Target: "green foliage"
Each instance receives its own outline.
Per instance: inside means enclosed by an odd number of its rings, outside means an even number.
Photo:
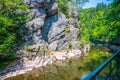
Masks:
[[[26,10],[27,6],[28,5],[24,5],[23,0],[0,0],[0,54],[6,53],[10,51],[11,51],[11,49],[15,46],[17,39],[16,37],[18,36],[17,33],[17,31],[20,30],[18,29],[22,27],[22,24],[26,19],[25,15],[26,16],[24,11]]]
[[[119,10],[120,12],[120,8],[119,6],[113,7],[115,5],[113,4],[108,5],[108,6],[102,3],[100,4],[99,4],[94,8],[82,9],[80,15],[82,28],[82,32],[80,36],[80,41],[86,42],[89,41],[95,41],[110,42],[114,40],[119,33],[120,35],[119,31],[120,29],[119,25],[120,27],[120,15]]]
[[[72,50],[72,45],[69,41],[68,45],[68,49],[71,50]]]
[[[96,46],[92,47],[92,48],[88,54],[89,56],[88,57],[84,57],[83,60],[82,64],[85,64],[83,65],[81,66],[85,68],[88,70],[92,71],[102,64],[103,62],[109,58],[112,54],[106,51],[106,48],[101,47],[97,46]],[[107,67],[103,69],[102,72],[99,73],[99,76],[104,76],[107,72],[108,74],[109,69],[109,65],[107,66],[105,66]],[[114,64],[114,63],[113,62],[113,64]]]
[[[70,0],[73,4],[75,6],[79,9],[81,9],[85,4],[86,3],[90,1],[88,0]]]
[[[65,29],[66,33],[70,33],[71,29],[70,31],[70,27],[68,27]]]
[[[69,0],[58,0],[57,3],[58,1],[58,6],[59,6],[58,10],[59,12],[63,12],[66,16],[68,19],[69,17],[69,9],[67,3],[68,5]]]
[[[65,14],[68,19],[70,15],[69,14],[68,2],[70,2],[79,9],[83,7],[83,5],[87,2],[89,2],[89,0],[57,0],[58,4],[59,8],[58,6],[58,11],[61,12]]]
[[[5,56],[0,56],[0,69],[3,69],[4,68],[14,60],[18,58],[17,57],[16,54],[12,53],[10,54],[9,54]]]

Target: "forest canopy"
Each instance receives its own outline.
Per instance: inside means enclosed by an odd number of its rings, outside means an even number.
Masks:
[[[120,28],[120,1],[118,0],[116,0],[111,3],[112,4],[107,5],[103,3],[101,3],[97,4],[97,6],[92,8],[82,9],[80,12],[81,23],[82,27],[81,25],[82,29],[82,33],[80,37],[81,37],[81,41],[85,42],[88,41],[94,42],[98,41],[105,42],[111,42],[116,43],[113,41],[115,41],[118,35],[120,35],[120,30],[119,32]]]

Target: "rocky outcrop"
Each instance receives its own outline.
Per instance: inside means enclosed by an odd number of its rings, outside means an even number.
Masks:
[[[75,6],[72,5],[70,1],[68,4],[69,12],[70,17],[74,18],[78,18],[79,14],[79,13]]]
[[[77,40],[78,36],[80,31],[79,32],[78,26],[79,22],[80,22],[78,18],[79,14],[76,8],[70,3],[68,4],[69,10],[69,14],[70,18],[66,18],[66,16],[61,12],[58,13],[58,5],[56,0],[24,0],[24,3],[29,5],[29,8],[27,13],[29,18],[27,23],[25,24],[25,28],[20,30],[19,31],[19,35],[22,37],[21,42],[22,44],[19,45],[23,45],[22,48],[20,46],[20,50],[16,52],[21,58],[22,59],[17,61],[8,68],[5,70],[0,72],[0,79],[5,79],[9,77],[15,76],[21,74],[23,74],[27,72],[33,70],[31,69],[36,68],[44,66],[48,64],[52,64],[53,62],[54,61],[59,60],[57,61],[63,60],[61,61],[68,59],[66,58],[71,58],[75,56],[81,56],[84,52],[86,55],[86,53],[90,48],[89,44],[83,47],[82,47]],[[65,51],[61,52],[52,52],[52,51],[61,50],[65,50],[70,48],[68,47],[71,47],[69,52]],[[48,47],[51,51],[51,53],[48,55],[45,54],[48,49]],[[35,56],[33,60],[33,58],[30,60],[29,58],[25,58],[30,56],[27,55],[34,56]],[[42,55],[40,55],[37,54],[41,54]]]
[[[22,30],[24,29],[20,30],[20,34],[22,37],[23,41],[24,41],[29,45],[40,44],[45,42],[47,41],[43,38],[44,36],[45,35],[41,33],[44,33],[43,30],[44,27],[46,27],[45,23],[46,24],[45,20],[46,22],[46,17],[49,17],[53,15],[56,15],[57,13],[58,6],[55,0],[24,0],[25,3],[29,5],[30,9],[28,11],[29,21],[30,22],[26,23],[26,29]],[[50,24],[52,23],[50,22],[49,22]],[[48,29],[47,31],[49,31]]]
[[[39,56],[38,56],[31,60],[29,58],[23,57],[21,59],[14,62],[5,69],[6,70],[0,71],[0,80],[2,80],[12,77],[26,73],[31,71],[35,68],[44,67],[47,65],[51,64],[55,64],[53,63],[57,61],[61,61],[63,62],[68,59],[75,57],[83,57],[83,55],[87,56],[86,55],[86,53],[85,54],[83,53],[88,51],[89,51],[90,47],[89,45],[86,45],[82,47],[81,48],[77,42],[73,42],[72,44],[73,44],[75,49],[68,51],[59,51],[61,52],[56,51],[58,52],[54,51],[50,52],[48,55],[44,54],[42,54]],[[42,50],[45,48],[46,48],[47,43],[46,45],[42,44],[43,45],[39,44],[41,45],[33,45],[28,47],[28,51],[30,51],[35,52],[39,50],[37,49]],[[42,47],[39,47],[40,46]],[[77,48],[79,49],[76,49]]]
[[[58,14],[58,19],[57,21],[52,23],[51,27],[48,33],[48,37],[47,35],[48,39],[48,43],[50,44],[49,46],[50,50],[64,50],[68,48],[68,41],[69,43],[74,42],[76,42],[79,34],[79,29],[77,27],[79,26],[76,24],[79,24],[79,19],[77,18],[79,14],[77,10],[74,6],[71,6],[73,5],[69,3],[69,5],[68,3],[69,9],[70,13],[69,11],[70,18],[68,19],[66,19],[65,15],[61,13]],[[67,28],[71,29],[70,30],[70,31],[68,34],[66,31]],[[74,10],[74,12],[71,11]],[[72,15],[76,14],[75,15],[75,16]]]
[[[51,50],[55,51],[56,50],[63,50],[68,49],[68,43],[72,43],[76,42],[79,34],[79,29],[77,28],[79,23],[79,19],[77,18],[79,15],[78,11],[77,11],[76,7],[74,7],[70,2],[68,5],[70,18],[67,19],[65,15],[62,12],[58,13],[58,5],[56,0],[24,0],[24,3],[29,5],[30,9],[29,7],[28,14],[29,20],[26,24],[24,29],[21,29],[19,33],[21,35],[22,39],[22,40],[28,47],[34,45],[46,44],[47,43],[49,45],[45,47],[47,47]],[[68,34],[66,31],[66,29],[68,29],[70,30]]]

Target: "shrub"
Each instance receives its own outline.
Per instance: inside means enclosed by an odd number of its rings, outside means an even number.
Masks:
[[[23,2],[23,0],[0,0],[0,54],[7,53],[11,51],[15,45],[18,39],[17,38],[18,34],[17,36],[17,33],[19,29],[20,28],[22,27],[22,23],[26,20],[26,15],[24,11],[27,9],[27,4],[26,6]]]

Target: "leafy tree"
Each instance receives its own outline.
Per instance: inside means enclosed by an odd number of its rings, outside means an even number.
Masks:
[[[120,35],[120,31],[119,33],[120,27],[120,6],[118,2],[119,2],[119,0],[115,0],[112,4],[106,5],[102,3],[100,5],[100,3],[94,8],[82,9],[80,14],[82,29],[82,34],[80,36],[80,40],[85,42],[86,40],[86,42],[89,41],[96,41],[109,42],[114,41],[118,34],[119,35]]]
[[[22,23],[25,21],[26,17],[24,10],[25,11],[27,7],[28,6],[24,4],[23,1],[24,0],[0,0],[0,54],[7,53],[11,51],[15,45],[18,39],[17,38],[18,34],[17,36],[17,33],[19,29],[20,28],[22,27]]]
[[[59,6],[58,10],[59,12],[63,12],[66,16],[68,19],[69,17],[69,13],[68,4],[67,6],[68,2],[70,2],[79,9],[81,9],[86,2],[89,2],[89,0],[57,0]]]
[[[116,36],[120,35],[120,30],[119,32],[120,28],[120,1],[118,0],[114,0],[114,2],[109,6],[108,7],[109,10],[105,13],[107,14],[106,18],[107,22],[106,20],[107,24],[106,24],[109,30],[110,35],[108,36],[111,37],[111,41],[113,41],[113,38],[115,41]]]
[[[73,5],[77,7],[78,9],[83,7],[83,5],[87,2],[89,2],[89,0],[72,0],[70,1],[74,4]]]
[[[59,12],[63,12],[66,16],[67,17],[69,17],[69,12],[68,5],[67,5],[69,1],[70,0],[58,0],[58,4],[59,8],[58,7]]]

